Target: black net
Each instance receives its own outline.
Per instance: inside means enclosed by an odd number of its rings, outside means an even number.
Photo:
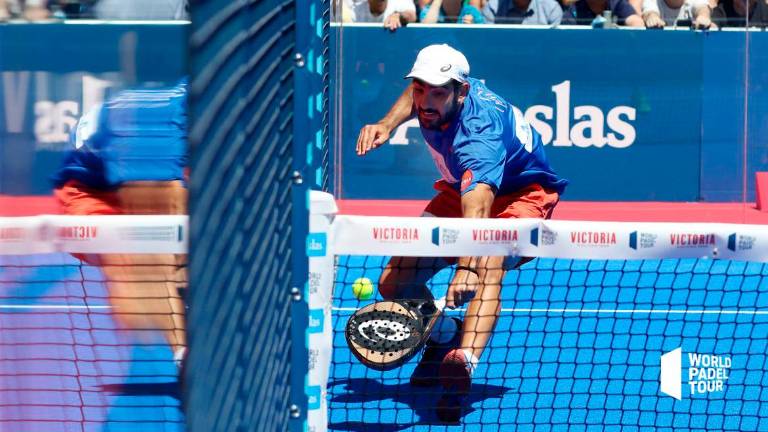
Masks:
[[[768,328],[768,266],[763,263],[704,259],[600,260],[537,259],[505,274],[501,290],[501,304],[496,325],[471,378],[471,389],[460,397],[458,423],[447,430],[498,431],[505,430],[634,430],[653,429],[765,430],[768,426],[768,376],[765,372]],[[411,382],[420,354],[398,368],[383,372],[366,367],[352,354],[343,334],[350,316],[360,308],[382,297],[379,279],[388,261],[386,257],[343,256],[338,259],[333,305],[334,327],[334,352],[328,388],[331,430],[444,430],[444,422],[436,409],[444,398],[458,387],[444,387],[438,379],[434,386],[418,387]],[[454,266],[444,266],[442,260],[421,259],[419,266],[423,274],[437,273],[425,283],[436,298],[445,295],[456,271]],[[375,287],[374,298],[359,301],[353,290],[367,284],[361,278],[369,278]],[[466,318],[466,306],[444,312],[447,317]],[[450,342],[467,349],[467,340]]]
[[[161,430],[182,430],[183,424],[178,380],[179,366],[174,360],[174,353],[184,346],[183,304],[179,294],[186,286],[185,256],[152,253],[150,243],[144,255],[122,255],[118,244],[114,254],[85,256],[60,253],[17,255],[0,255],[0,429],[9,431]]]

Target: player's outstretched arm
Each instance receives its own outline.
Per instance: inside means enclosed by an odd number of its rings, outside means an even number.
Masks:
[[[471,300],[479,286],[481,273],[484,273],[482,267],[487,260],[480,257],[460,257],[457,263],[457,271],[449,287],[446,297],[446,306],[450,308],[457,307]],[[464,218],[490,218],[491,208],[495,195],[494,191],[488,184],[478,183],[473,190],[465,193],[461,198],[462,212]]]
[[[375,124],[370,124],[363,127],[360,132],[357,142],[356,149],[357,155],[361,156],[385,143],[389,138],[392,131],[398,126],[414,115],[413,114],[412,86],[410,83],[394,104],[385,117]]]

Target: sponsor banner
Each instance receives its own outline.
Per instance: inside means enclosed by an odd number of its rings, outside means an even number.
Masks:
[[[762,258],[762,262],[768,260],[768,238],[765,226],[747,225],[731,225],[733,229],[721,235],[717,242],[723,246],[718,248],[718,258],[743,260],[748,257]]]
[[[308,196],[310,209],[309,230],[306,245],[306,252],[308,259],[308,276],[303,298],[308,308],[308,326],[305,332],[305,339],[308,355],[308,370],[306,378],[306,393],[308,401],[307,423],[310,429],[317,427],[320,431],[327,422],[327,385],[333,347],[332,319],[331,314],[332,292],[334,281],[334,242],[330,232],[331,222],[337,210],[333,197],[329,194],[312,190]]]
[[[310,233],[307,237],[306,248],[306,252],[308,257],[321,257],[326,255],[327,242],[327,238],[326,233]]]
[[[476,219],[469,221],[459,218],[407,218],[348,216],[338,216],[333,223],[334,252],[341,255],[460,256],[500,255],[587,259],[722,258],[750,261],[768,261],[768,230],[756,225],[693,223],[652,223],[564,221],[529,219]]]
[[[338,138],[340,153],[335,157],[341,173],[335,193],[347,199],[429,199],[435,194],[431,184],[439,175],[415,118],[393,130],[389,142],[362,158],[356,155],[354,143],[362,126],[378,121],[407,83],[402,77],[409,71],[419,49],[431,43],[449,43],[467,56],[473,77],[483,80],[490,89],[515,106],[515,119],[522,118],[541,135],[549,160],[558,173],[571,181],[565,196],[568,200],[605,201],[742,201],[742,175],[733,175],[732,166],[747,166],[748,201],[753,200],[753,172],[766,170],[762,157],[768,131],[764,121],[768,107],[768,87],[760,84],[767,80],[766,56],[753,55],[745,66],[743,48],[744,35],[738,32],[620,32],[607,37],[586,27],[554,30],[502,26],[410,26],[393,34],[381,31],[378,24],[354,24],[332,29],[332,36],[343,37],[344,49],[336,63],[341,75],[335,76],[341,114],[334,136]],[[752,53],[768,52],[768,33],[755,31],[748,46]],[[745,91],[750,101],[746,132],[743,122],[723,122],[728,118],[744,116]],[[750,151],[745,155],[728,144],[745,138]],[[748,68],[749,86],[742,79],[722,80],[724,76],[742,77]],[[624,61],[630,51],[634,61]],[[388,47],[371,51],[372,46]]]
[[[484,255],[519,255],[523,236],[539,225],[540,221],[536,219],[477,219],[468,224],[468,220],[452,218],[425,218],[413,217],[409,218],[342,216],[337,216],[333,224],[334,249],[337,254],[364,255],[435,256]]]
[[[52,241],[47,241],[47,236],[42,217],[8,217],[6,218],[0,218],[0,255],[13,255],[24,254],[47,253],[56,251],[55,245]]]
[[[188,217],[183,215],[156,216],[58,216],[14,217],[0,218],[0,254],[12,255],[61,252],[84,253],[135,253],[182,254],[187,252],[187,229]]]
[[[54,242],[58,251],[81,253],[135,253],[182,254],[187,252],[188,235],[187,222],[189,217],[181,215],[143,216],[45,216],[45,225],[48,238]]]

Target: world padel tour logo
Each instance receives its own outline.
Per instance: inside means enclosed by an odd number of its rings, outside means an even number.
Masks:
[[[546,228],[536,228],[531,231],[530,241],[532,245],[537,246],[542,245],[542,246],[555,244],[558,234]]]
[[[572,231],[570,234],[570,242],[575,245],[589,247],[603,247],[617,244],[616,243],[616,232],[590,231]]]
[[[435,227],[432,231],[432,243],[438,246],[442,245],[453,244],[457,241],[459,234],[459,230],[445,228]]]
[[[684,377],[687,379],[687,387],[691,396],[710,393],[723,392],[731,371],[732,363],[730,356],[724,355],[693,353],[687,353],[688,365],[684,369],[682,364],[683,353],[680,347],[661,356],[660,379],[660,391],[679,400],[682,400],[683,380],[680,372],[685,369]]]
[[[56,234],[59,239],[70,240],[84,240],[96,238],[98,230],[96,226],[61,226],[56,228]]]
[[[756,237],[737,234],[739,233],[735,233],[728,236],[728,244],[727,246],[729,250],[736,252],[736,251],[751,250],[754,246],[756,242]]]
[[[641,249],[652,248],[655,246],[658,236],[657,234],[634,231],[629,236],[629,247],[636,250]]]
[[[715,246],[715,235],[712,233],[674,233],[670,235],[670,245],[677,248],[701,248]]]
[[[472,241],[476,243],[487,244],[509,244],[518,240],[518,234],[517,230],[511,229],[472,229]]]
[[[372,227],[372,233],[373,239],[381,242],[390,243],[411,243],[419,240],[419,231],[417,228],[407,227]]]

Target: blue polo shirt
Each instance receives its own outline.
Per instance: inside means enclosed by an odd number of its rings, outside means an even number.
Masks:
[[[436,131],[422,128],[422,132],[437,167],[444,179],[463,194],[474,189],[478,183],[484,183],[492,187],[497,194],[502,195],[516,192],[529,185],[535,183],[562,194],[568,182],[556,174],[548,162],[539,133],[532,128],[524,118],[522,112],[491,91],[480,80],[469,78],[470,89],[459,114],[445,130]]]
[[[127,181],[167,181],[184,179],[183,171],[187,164],[187,147],[186,80],[177,85],[171,87],[122,91],[103,104],[95,107],[80,119],[70,136],[70,148],[59,171],[51,177],[55,187],[60,187],[70,180],[74,180],[92,188],[101,189],[112,189]]]

